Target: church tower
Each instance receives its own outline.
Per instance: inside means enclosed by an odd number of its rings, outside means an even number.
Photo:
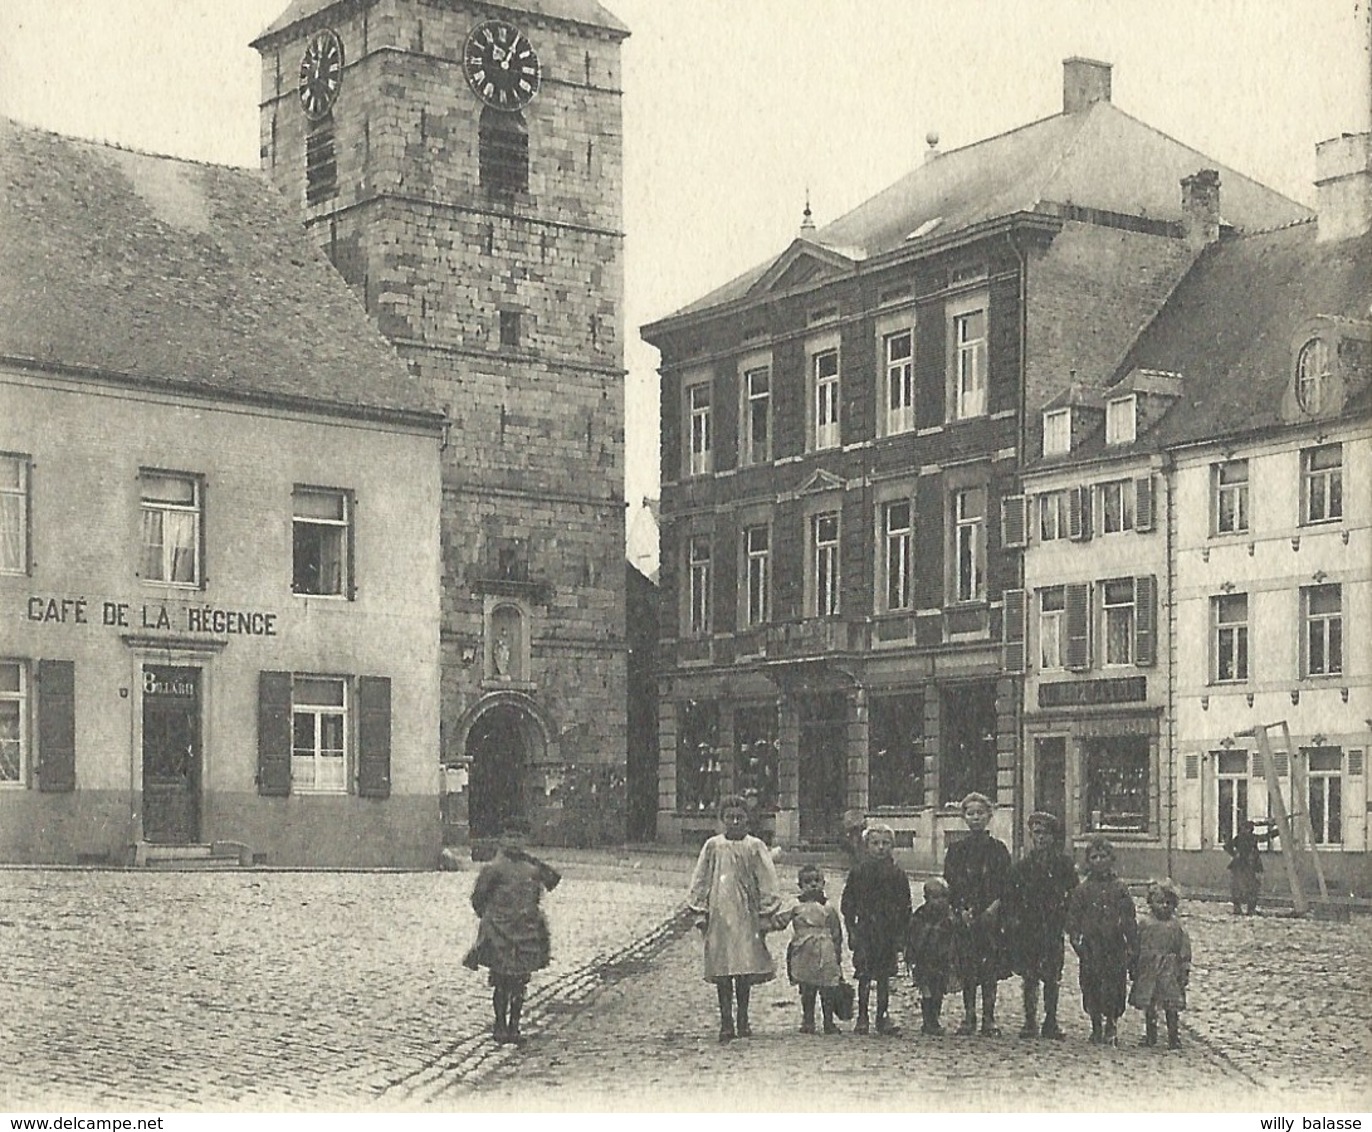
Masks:
[[[443,453],[442,737],[446,819],[456,838],[490,836],[507,815],[527,817],[537,840],[574,844],[622,839],[626,742],[622,157],[620,49],[628,29],[594,0],[295,0],[254,43],[262,58],[261,163],[381,331],[447,412],[451,431]],[[290,295],[265,316],[289,316]]]

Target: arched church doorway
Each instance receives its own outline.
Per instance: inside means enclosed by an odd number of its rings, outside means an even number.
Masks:
[[[498,705],[484,712],[473,722],[467,738],[466,752],[470,762],[469,797],[469,827],[472,838],[489,838],[497,835],[505,819],[512,816],[527,817],[523,780],[533,752],[530,731],[533,724],[517,708],[509,705]]]

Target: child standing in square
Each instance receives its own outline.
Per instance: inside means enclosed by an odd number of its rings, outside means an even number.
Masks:
[[[1175,915],[1179,902],[1179,893],[1169,880],[1150,884],[1147,897],[1150,914],[1138,926],[1138,956],[1129,1004],[1145,1011],[1145,1035],[1140,1044],[1155,1046],[1158,1038],[1158,1010],[1163,1010],[1168,1032],[1168,1046],[1172,1049],[1180,1049],[1179,1012],[1186,1007],[1186,988],[1188,984],[1192,958],[1189,936]]]
[[[708,839],[701,848],[686,903],[696,915],[696,927],[704,934],[704,979],[716,985],[720,1018],[719,1041],[751,1037],[749,1007],[751,986],[775,978],[775,969],[763,935],[781,908],[779,886],[771,854],[764,841],[747,833],[750,817],[746,801],[736,794],[721,798],[719,815],[725,831]]]
[[[858,1015],[853,1032],[863,1034],[869,1033],[869,1006],[871,985],[875,981],[877,992],[876,1033],[894,1036],[901,1032],[889,1017],[890,980],[898,971],[898,957],[906,936],[911,909],[909,880],[904,871],[893,859],[895,837],[890,825],[874,824],[868,828],[864,837],[866,854],[850,872],[841,897],[841,912],[846,925],[858,984]]]
[[[793,934],[787,953],[787,967],[790,981],[800,988],[802,1011],[801,1033],[815,1034],[815,1003],[818,996],[822,1012],[824,1034],[837,1034],[838,1028],[834,1022],[833,995],[840,982],[843,939],[841,920],[838,911],[828,903],[824,890],[824,874],[817,865],[806,865],[798,872],[799,899],[787,915]]]
[[[1079,973],[1084,1009],[1091,1019],[1091,1043],[1117,1045],[1117,1021],[1125,1010],[1126,980],[1137,951],[1137,924],[1133,900],[1125,885],[1115,874],[1114,846],[1101,835],[1089,841],[1086,852],[1087,877],[1073,892],[1068,905],[1067,933],[1081,964]]]
[[[558,872],[525,850],[530,826],[521,819],[509,818],[503,825],[498,854],[479,874],[469,900],[479,919],[477,939],[468,960],[471,967],[487,966],[493,991],[494,1039],[501,1044],[523,1044],[520,1027],[523,1002],[531,973],[548,965],[551,953],[549,928],[540,906],[542,893],[554,889],[561,879]]]
[[[944,870],[954,909],[964,924],[959,936],[959,975],[962,985],[965,1015],[957,1033],[970,1035],[977,1032],[976,993],[979,986],[982,992],[982,1036],[999,1036],[995,1015],[998,981],[1010,975],[999,919],[1000,907],[1011,865],[1009,849],[988,831],[994,807],[987,796],[973,791],[961,801],[962,814],[969,831],[967,836],[947,847]]]
[[[1073,860],[1058,847],[1058,823],[1055,815],[1037,810],[1027,818],[1031,849],[1011,868],[1004,905],[1007,942],[1013,969],[1021,975],[1024,1017],[1020,1038],[1065,1038],[1057,1019],[1060,980],[1064,961],[1064,931],[1070,895],[1079,883]],[[1044,1016],[1041,1029],[1037,1019],[1038,991],[1042,983]]]
[[[921,998],[922,1023],[921,1032],[926,1035],[941,1035],[945,1032],[940,1022],[941,1009],[944,995],[955,988],[956,940],[960,924],[953,911],[947,884],[940,878],[931,878],[923,885],[924,903],[912,913],[905,955],[906,963]]]

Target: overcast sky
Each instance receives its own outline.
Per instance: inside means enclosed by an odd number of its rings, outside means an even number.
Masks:
[[[1341,132],[1367,130],[1371,72],[1360,0],[601,0],[634,31],[624,48],[629,500],[657,491],[656,352],[641,343],[636,330],[785,249],[798,228],[807,190],[821,226],[889,184],[922,159],[926,133],[937,131],[944,152],[1060,110],[1062,58],[1077,54],[1113,62],[1113,101],[1130,114],[1305,203],[1313,204],[1314,144]],[[259,60],[247,43],[285,9],[287,0],[0,0],[0,113],[57,131],[183,157],[248,166],[257,165]]]

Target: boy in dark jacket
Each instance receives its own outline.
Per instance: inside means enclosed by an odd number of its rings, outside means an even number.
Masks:
[[[877,1033],[896,1036],[901,1030],[889,1018],[890,977],[897,973],[898,957],[906,935],[911,907],[909,882],[905,873],[893,859],[894,833],[888,825],[877,824],[870,827],[865,834],[866,855],[851,871],[842,893],[840,907],[846,927],[858,984],[858,1016],[853,1032],[862,1034],[869,1033],[869,1004],[871,984],[875,980],[877,988]]]
[[[1064,934],[1069,898],[1079,881],[1073,860],[1058,848],[1058,822],[1054,815],[1039,810],[1028,817],[1030,848],[1028,853],[1012,866],[1004,900],[1007,939],[1013,968],[1021,977],[1025,1021],[1019,1036],[1023,1038],[1042,1037],[1062,1040],[1065,1036],[1057,1021],[1060,982],[1064,959]],[[1039,983],[1043,988],[1044,1019],[1040,1030],[1037,1019]]]

